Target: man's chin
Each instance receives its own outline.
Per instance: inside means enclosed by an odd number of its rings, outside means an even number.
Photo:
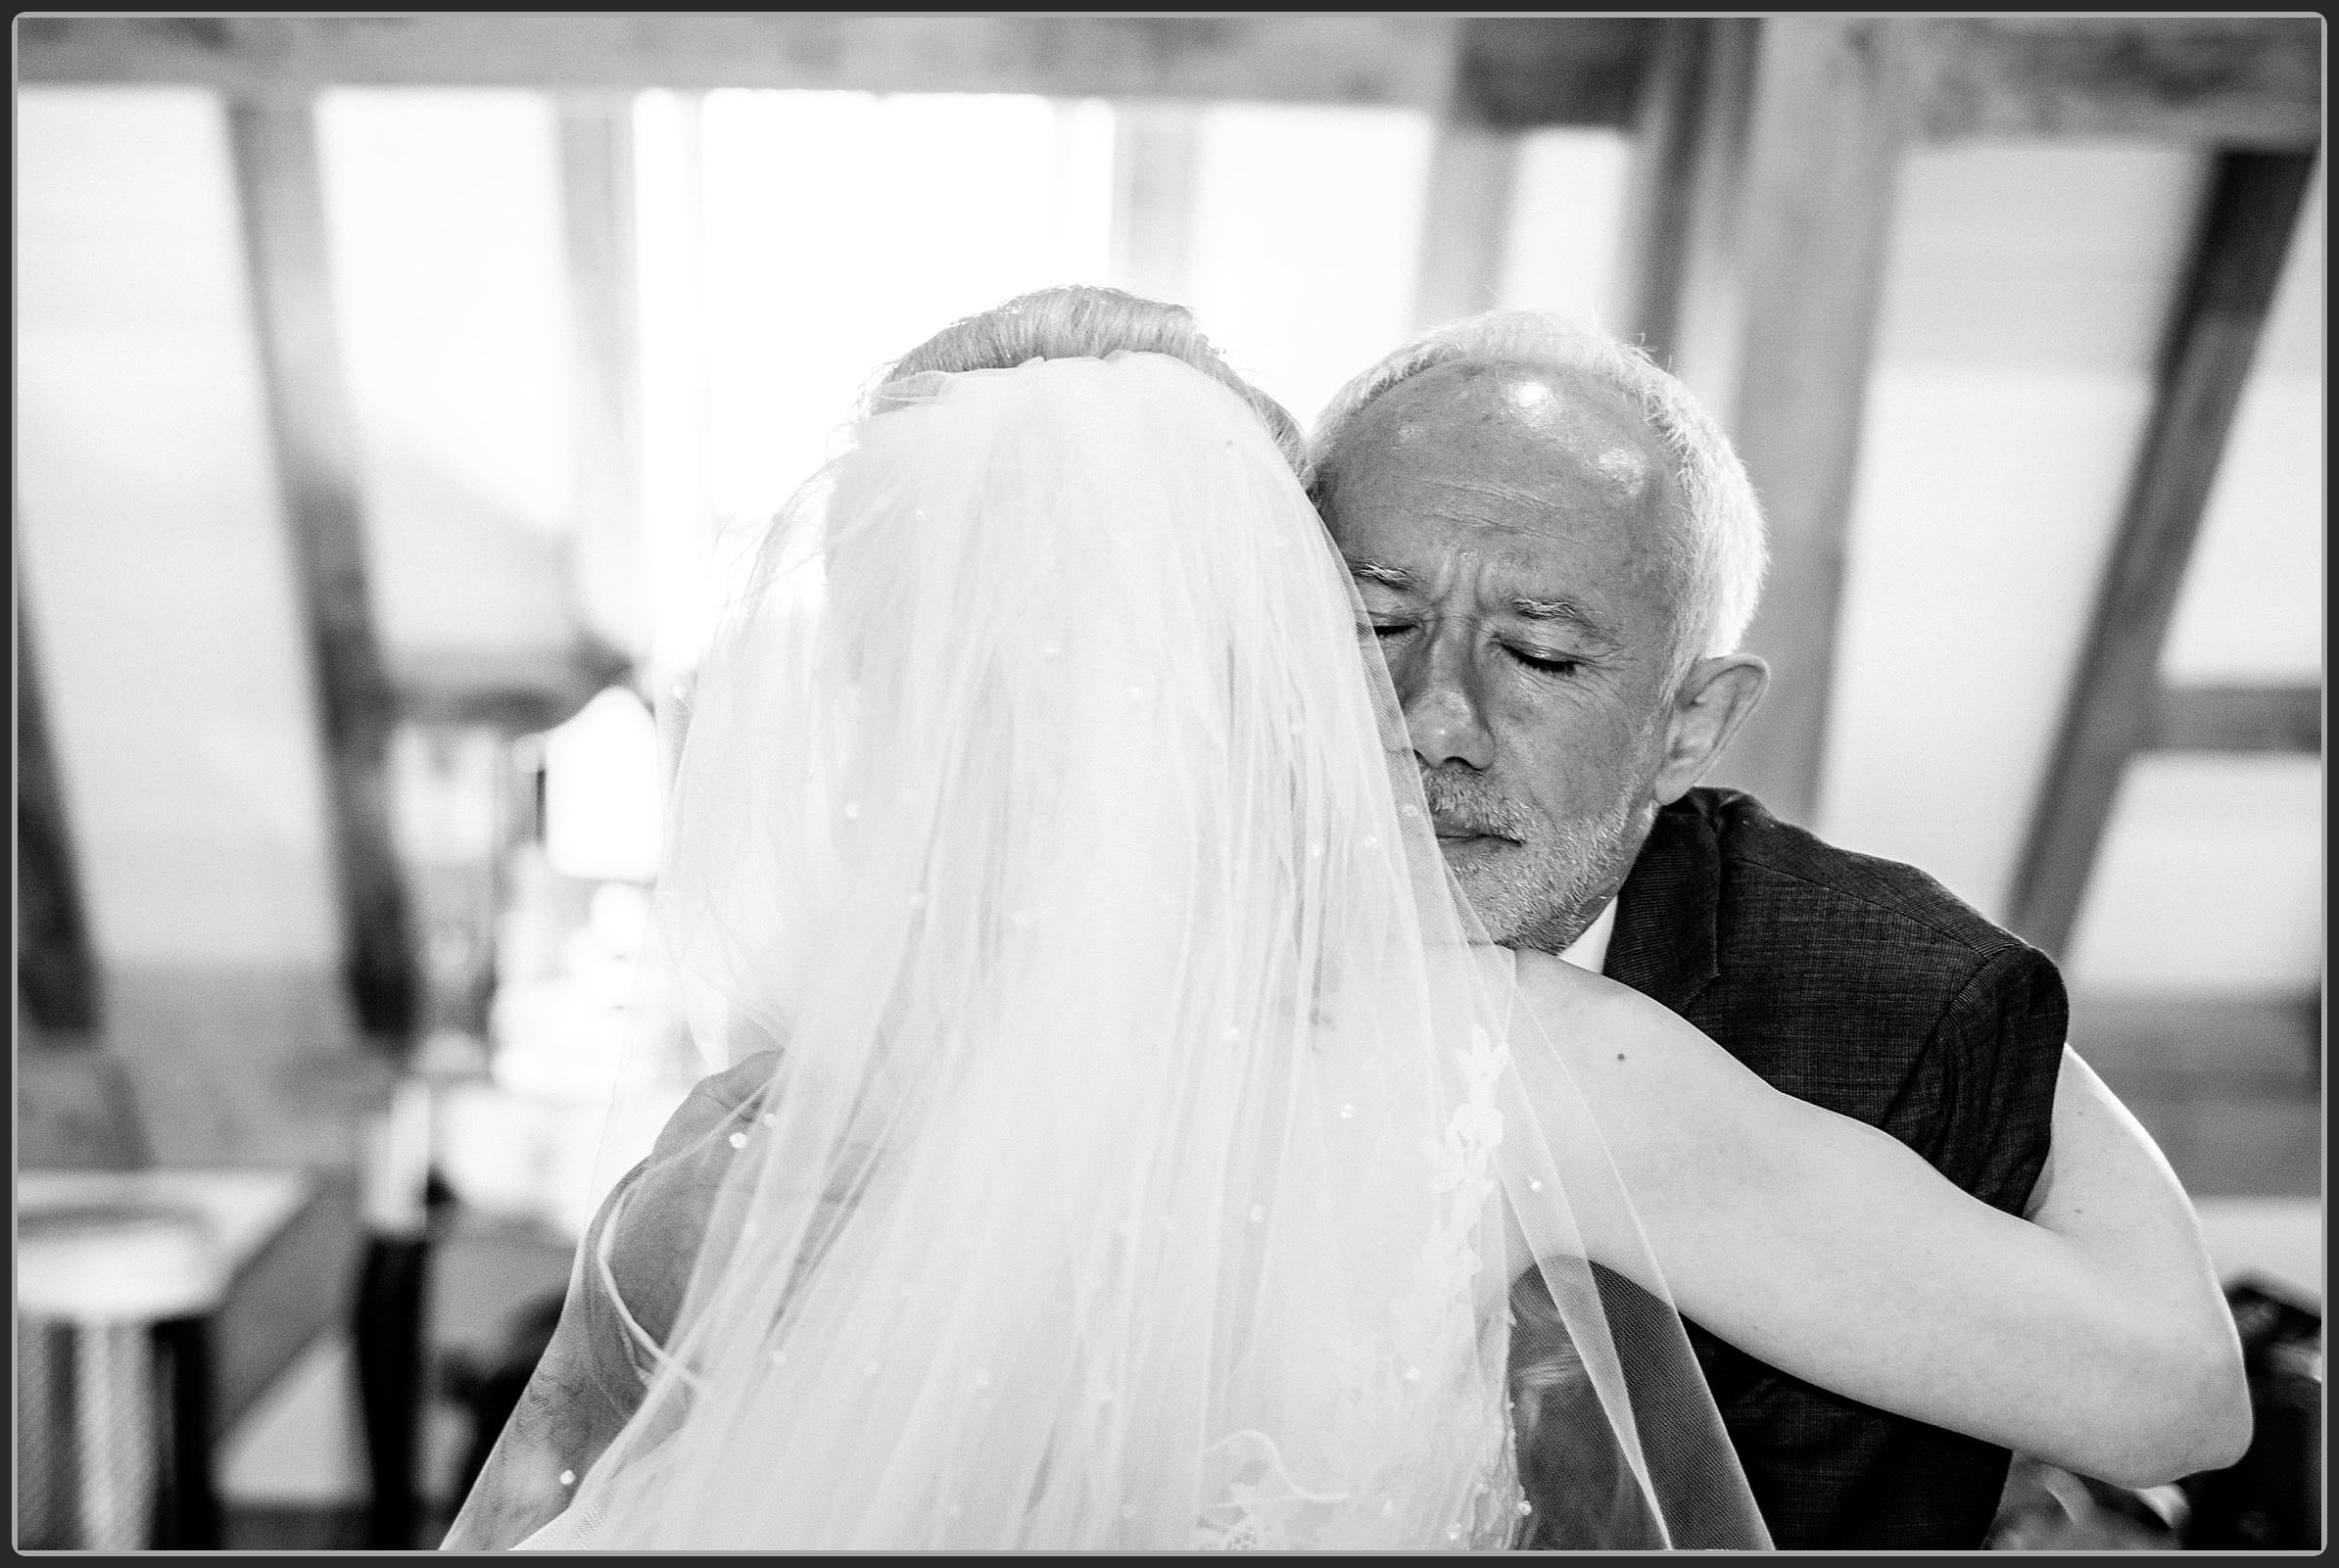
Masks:
[[[1439,841],[1445,860],[1470,910],[1491,941],[1508,945],[1525,928],[1527,912],[1511,878],[1505,877],[1503,850],[1519,847],[1506,840],[1468,839]]]
[[[1558,952],[1599,913],[1602,886],[1613,887],[1622,876],[1606,881],[1591,868],[1570,867],[1553,876],[1554,867],[1528,847],[1507,839],[1440,840],[1440,846],[1452,874],[1486,938],[1497,944]]]

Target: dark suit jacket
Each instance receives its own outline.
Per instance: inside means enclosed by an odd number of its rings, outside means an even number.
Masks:
[[[1751,795],[1700,787],[1661,813],[1622,891],[1604,972],[1689,1019],[1779,1089],[1893,1133],[1965,1190],[2009,1212],[2021,1212],[2044,1162],[2068,1010],[2056,967],[1914,868],[1842,851],[1772,817]],[[1689,1333],[1776,1544],[1783,1548],[1979,1548],[2007,1476],[2007,1450],[1838,1398],[1757,1361],[1691,1324]],[[1526,1433],[1521,1458],[1534,1497],[1537,1443]]]

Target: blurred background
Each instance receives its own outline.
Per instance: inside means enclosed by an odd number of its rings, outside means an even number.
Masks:
[[[431,1545],[543,1339],[612,1148],[655,1129],[604,1127],[656,856],[673,695],[688,683],[738,539],[818,465],[872,371],[953,317],[1059,281],[1105,282],[1187,304],[1238,368],[1310,421],[1340,382],[1418,327],[1499,304],[1570,309],[1642,339],[1724,415],[1771,513],[1777,566],[1750,643],[1774,664],[1775,692],[1717,775],[1845,846],[1915,863],[2061,960],[2075,995],[2073,1039],[2151,1129],[2194,1196],[2251,1341],[2262,1441],[2238,1470],[2142,1498],[2029,1466],[2010,1486],[1999,1544],[2318,1544],[2322,1143],[2324,194],[2319,21],[2271,19],[594,17],[19,19],[17,25],[18,1407],[21,1544]],[[705,1067],[684,1042],[661,1068],[676,1098]]]

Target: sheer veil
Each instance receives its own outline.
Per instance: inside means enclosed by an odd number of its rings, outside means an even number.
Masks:
[[[1566,1421],[1563,1536],[1571,1545],[1765,1545],[1738,1464],[1599,1135],[1549,1041],[1511,1008],[1508,958],[1476,932],[1439,859],[1398,710],[1343,569],[1259,415],[1224,385],[1163,354],[1122,353],[895,382],[762,545],[755,579],[701,670],[675,790],[656,917],[666,978],[729,1089],[692,1099],[605,1209],[580,1254],[561,1326],[447,1544],[627,1548],[1091,1548],[1504,1546],[1529,1521],[1512,1455],[1512,1398]],[[1539,1268],[1563,1332],[1535,1378],[1509,1378],[1510,1281]]]

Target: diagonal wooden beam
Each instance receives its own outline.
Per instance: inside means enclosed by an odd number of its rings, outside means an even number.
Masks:
[[[2232,685],[2166,687],[2158,692],[2149,745],[2154,750],[2206,752],[2316,754],[2322,747],[2322,692],[2318,686],[2303,684],[2249,686]]]
[[[225,1299],[211,1319],[215,1359],[212,1436],[221,1442],[321,1335],[346,1321],[363,1242],[357,1176],[348,1170],[325,1169],[310,1172],[310,1191],[263,1247],[234,1273]]]
[[[1121,288],[1151,299],[1180,304],[1188,298],[1201,149],[1199,110],[1188,104],[1136,104],[1117,106],[1114,115],[1114,164],[1109,272]]]
[[[94,1036],[101,1022],[100,983],[82,900],[62,779],[55,757],[23,576],[19,574],[16,605],[17,921],[17,980],[21,1005],[33,1023],[57,1037]]]
[[[1496,307],[1501,280],[1518,160],[1520,134],[1449,119],[1441,123],[1434,139],[1415,287],[1414,325],[1423,328]]]
[[[419,983],[407,925],[407,901],[391,834],[386,760],[395,703],[377,644],[368,592],[356,438],[340,359],[330,287],[326,225],[313,111],[308,102],[230,105],[228,116],[235,173],[280,492],[292,539],[326,774],[347,989],[361,1032],[392,1050],[403,1050],[415,1022]]]
[[[2220,155],[2157,365],[2156,396],[2016,877],[2010,926],[2050,954],[2068,944],[2127,759],[2154,740],[2160,702],[2157,669],[2165,636],[2311,176],[2310,154],[2230,152]]]
[[[1923,71],[1920,34],[1902,19],[1806,16],[1765,19],[1753,43],[1745,126],[1719,113],[1704,120],[1687,162],[1722,170],[1696,187],[1703,206],[1680,217],[1690,263],[1661,306],[1656,283],[1645,281],[1644,317],[1669,308],[1675,324],[1674,368],[1722,419],[1744,461],[1768,518],[1772,564],[1761,608],[1744,643],[1771,663],[1772,689],[1719,766],[1723,781],[1757,794],[1784,819],[1809,824],[1816,812],[1850,506],[1890,216],[1903,148],[1912,134]],[[1721,33],[1716,53],[1725,69],[1733,36]]]

